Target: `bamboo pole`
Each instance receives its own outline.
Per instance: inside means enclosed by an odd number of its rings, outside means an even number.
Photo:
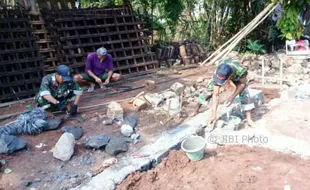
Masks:
[[[231,44],[217,56],[215,58],[210,61],[208,65],[210,65],[212,64],[216,61],[222,56],[224,57],[228,55],[235,46],[247,35],[251,32],[262,22],[271,14],[276,7],[275,5],[264,17],[265,18],[263,18],[254,26],[249,27],[242,35],[237,38],[233,44]]]
[[[262,12],[262,14],[256,17],[254,20],[259,22],[252,22],[234,41],[216,56],[207,64],[210,65],[212,64],[222,56],[224,55],[224,56],[228,54],[243,38],[253,30],[262,22],[269,16],[276,7],[277,6],[273,3],[272,3],[266,7]],[[202,65],[206,63],[205,61],[200,65]],[[268,12],[267,14],[265,13]],[[261,16],[262,15],[264,16]]]
[[[234,40],[248,28],[250,24],[251,25],[254,22],[258,21],[262,16],[263,18],[264,11],[262,11],[262,12],[258,14],[255,18],[244,27],[236,34],[230,39],[219,48],[213,53],[202,63],[200,64],[203,65],[222,50],[224,47]],[[273,5],[271,4],[269,5],[264,9],[270,8]]]

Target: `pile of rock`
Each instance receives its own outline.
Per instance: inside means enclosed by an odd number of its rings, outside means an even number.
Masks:
[[[274,54],[258,55],[254,55],[252,54],[241,56],[242,64],[250,71],[254,73],[252,74],[261,76],[262,72],[262,63],[264,59],[264,70],[265,76],[279,78],[280,76],[280,60],[282,60],[283,66],[283,79],[288,80],[283,82],[285,84],[289,86],[296,85],[308,84],[310,81],[310,59],[301,59],[289,57],[284,53],[279,52]],[[278,81],[274,80],[264,80],[268,83],[278,83]],[[256,80],[258,81],[262,80],[257,78]]]

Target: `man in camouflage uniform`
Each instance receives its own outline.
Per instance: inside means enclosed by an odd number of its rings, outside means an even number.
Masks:
[[[252,119],[251,114],[251,110],[255,108],[254,104],[250,96],[247,83],[247,70],[241,66],[239,60],[231,58],[226,59],[222,59],[219,63],[213,76],[208,83],[207,87],[206,92],[201,94],[198,98],[198,105],[195,114],[197,114],[201,105],[205,105],[209,103],[212,97],[212,113],[210,118],[208,122],[209,125],[213,125],[216,121],[217,117],[217,108],[219,103],[219,99],[220,87],[224,86],[229,80],[234,83],[236,87],[235,91],[226,101],[226,106],[231,105],[237,95],[239,95],[242,107],[246,114],[247,123],[252,127],[256,126]]]
[[[55,73],[44,76],[42,80],[39,92],[36,96],[36,99],[39,107],[42,107],[51,111],[59,110],[64,112],[69,110],[71,116],[77,115],[77,109],[80,98],[82,94],[82,90],[78,84],[74,81],[71,75],[69,66],[64,65],[57,66],[56,73]]]

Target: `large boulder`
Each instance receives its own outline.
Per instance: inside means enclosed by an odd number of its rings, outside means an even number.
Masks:
[[[64,161],[69,161],[74,152],[75,140],[74,135],[70,133],[64,133],[60,138],[57,143],[56,142],[54,153],[53,151],[53,156],[58,159]]]
[[[91,136],[86,139],[84,145],[85,148],[102,149],[109,143],[110,139],[110,137],[104,134],[103,135]]]
[[[105,149],[105,150],[108,154],[112,156],[116,156],[118,154],[122,152],[124,152],[128,151],[128,146],[125,140],[126,139],[120,138],[112,138],[107,145]]]
[[[82,136],[83,132],[82,128],[79,126],[66,126],[61,129],[61,130],[64,134],[65,132],[69,133],[73,134],[73,135],[75,138],[75,140],[79,140]]]

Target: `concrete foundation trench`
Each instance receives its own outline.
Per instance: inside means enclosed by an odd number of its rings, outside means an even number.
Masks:
[[[304,94],[308,94],[307,87],[298,87],[282,92],[281,98],[276,98],[265,104],[264,96],[261,90],[250,90],[250,94],[255,99],[257,128],[244,128],[243,122],[238,129],[219,124],[214,131],[202,130],[209,115],[210,109],[175,128],[165,132],[153,143],[142,147],[137,153],[150,156],[146,157],[136,158],[130,156],[122,157],[118,162],[94,177],[87,183],[75,188],[76,189],[195,189],[258,189],[262,188],[281,189],[307,189],[310,182],[304,177],[310,174],[309,170],[310,140],[297,137],[303,131],[309,131],[309,114],[300,115],[276,113],[280,110],[287,113],[294,105],[297,109],[302,108],[306,110],[310,105],[309,98]],[[188,137],[197,134],[203,136],[206,142],[205,157],[199,162],[190,161],[180,147],[181,142]],[[220,109],[218,114],[224,116],[228,112],[233,116],[241,116],[240,104],[237,99],[228,109]],[[292,126],[284,126],[288,119],[294,120],[296,116],[302,124],[295,124],[295,129],[304,126],[298,133],[287,133],[284,129]],[[282,127],[277,127],[274,123],[278,123]],[[276,122],[274,117],[278,117]]]

